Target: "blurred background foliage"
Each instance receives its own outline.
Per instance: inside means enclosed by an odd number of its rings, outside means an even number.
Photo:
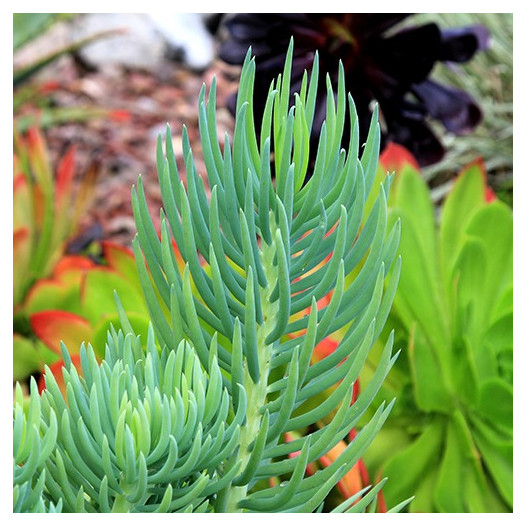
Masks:
[[[389,197],[389,224],[401,219],[402,229],[399,251],[403,262],[399,284],[388,320],[360,378],[363,385],[377,366],[379,354],[392,329],[395,334],[395,348],[402,348],[402,353],[382,388],[376,402],[396,398],[397,402],[388,420],[363,459],[373,477],[386,476],[397,483],[383,490],[388,504],[408,492],[417,495],[410,505],[410,512],[510,512],[513,506],[513,284],[512,210],[487,188],[485,168],[480,161],[469,164],[455,177],[453,187],[446,197],[437,222],[429,189],[415,165],[407,162],[407,155],[394,152],[387,158],[381,155],[379,177],[387,170],[397,170]]]
[[[451,187],[454,176],[468,163],[481,156],[488,173],[488,182],[500,198],[509,204],[513,205],[513,13],[419,13],[408,17],[399,24],[400,28],[436,23],[441,29],[467,27],[482,24],[490,33],[489,48],[477,53],[464,64],[437,61],[432,71],[432,78],[444,84],[465,90],[483,109],[483,120],[474,130],[463,136],[453,135],[437,122],[430,119],[427,123],[446,148],[447,153],[442,160],[422,169],[422,175],[431,188],[433,200],[439,204]],[[83,105],[56,106],[51,95],[54,88],[50,83],[38,83],[38,73],[63,55],[70,54],[76,62],[80,49],[95,41],[120,33],[113,28],[106,31],[96,31],[88,36],[78,34],[73,29],[67,41],[57,43],[56,49],[22,64],[15,60],[14,77],[14,112],[18,116],[17,127],[23,130],[34,123],[37,116],[41,126],[48,127],[65,123],[107,117],[110,109],[97,104]],[[76,20],[82,21],[81,15],[68,13],[14,13],[13,18],[13,48],[15,56],[39,37],[59,23],[73,24]],[[220,45],[225,33],[224,25],[229,15],[207,14],[203,16],[216,21],[210,31],[215,41],[216,55],[211,57],[208,70],[215,73]],[[167,62],[168,68],[182,69],[186,67],[184,59],[178,63]],[[194,72],[197,77],[205,77],[199,72]],[[122,31],[128,31],[124,21]]]
[[[67,18],[71,15],[58,13],[13,13],[13,50],[16,51],[29,42],[41,34],[56,21]]]
[[[74,54],[88,44],[115,33],[115,31],[102,31],[83,38],[75,38],[62,42],[57,42],[50,51],[29,53],[29,57],[15,62],[13,69],[13,109],[15,118],[15,126],[19,132],[26,132],[30,127],[37,125],[44,128],[66,122],[81,122],[99,117],[108,117],[110,113],[109,109],[94,106],[64,107],[54,107],[51,95],[59,83],[49,82],[43,83],[39,81],[38,74],[63,56]],[[64,13],[13,13],[13,51],[16,58],[18,52],[22,52],[55,25],[60,22],[65,22],[74,18],[74,14]]]
[[[434,189],[431,194],[435,200],[442,198],[451,187],[454,175],[475,158],[481,156],[489,176],[489,183],[500,198],[512,206],[513,200],[513,13],[441,13],[437,14],[417,14],[412,21],[429,22],[436,22],[445,27],[451,27],[476,24],[484,24],[491,34],[489,49],[477,54],[467,63],[460,67],[438,64],[434,72],[436,78],[463,89],[467,92],[483,107],[483,121],[473,132],[465,136],[452,136],[437,127],[436,132],[441,134],[443,142],[447,149],[447,154],[441,162],[423,169],[422,174]]]

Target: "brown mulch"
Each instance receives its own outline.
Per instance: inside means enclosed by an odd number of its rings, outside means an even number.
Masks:
[[[76,167],[80,175],[94,162],[99,167],[94,199],[82,220],[78,235],[89,238],[95,236],[129,246],[136,232],[131,205],[131,189],[141,173],[151,214],[155,225],[159,227],[159,212],[161,200],[156,167],[156,143],[159,133],[164,135],[167,123],[170,125],[176,159],[181,176],[185,175],[182,152],[182,129],[184,124],[187,128],[198,172],[206,178],[198,131],[198,96],[203,82],[209,87],[214,75],[217,80],[217,117],[219,137],[223,137],[226,131],[232,137],[233,119],[226,107],[226,99],[237,87],[238,70],[216,61],[204,72],[190,71],[180,64],[168,61],[155,73],[140,71],[115,71],[110,74],[96,71],[88,71],[71,56],[54,67],[51,79],[59,83],[49,96],[56,107],[93,107],[114,110],[109,117],[88,119],[82,122],[71,122],[54,125],[44,131],[52,159],[57,159],[72,144],[76,150]]]

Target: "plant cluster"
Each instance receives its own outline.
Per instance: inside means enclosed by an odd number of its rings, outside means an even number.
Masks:
[[[138,234],[132,251],[104,241],[97,257],[64,254],[64,246],[88,201],[95,174],[88,175],[74,194],[74,151],[68,151],[53,174],[44,140],[36,129],[15,137],[14,220],[14,379],[29,386],[29,396],[16,386],[13,423],[14,512],[62,512],[383,511],[404,509],[408,496],[416,495],[406,509],[415,512],[503,512],[512,510],[512,382],[513,356],[512,213],[489,189],[481,160],[466,167],[452,184],[429,190],[425,182],[437,169],[422,172],[411,153],[391,142],[382,152],[376,110],[368,131],[351,96],[345,95],[345,63],[326,79],[326,94],[317,95],[327,57],[315,57],[310,78],[296,70],[291,57],[303,69],[302,44],[295,53],[289,45],[285,69],[262,98],[253,58],[245,54],[236,108],[236,125],[233,138],[217,136],[215,111],[216,83],[199,95],[199,126],[207,176],[198,176],[188,135],[183,128],[183,151],[186,179],[180,178],[169,127],[157,147],[158,174],[163,200],[160,233],[150,218],[142,178],[131,193]],[[446,188],[448,195],[437,215],[436,202]],[[454,84],[461,76],[446,72],[442,78]],[[391,356],[392,348],[405,350],[399,358]]]
[[[429,512],[510,512],[513,505],[513,374],[513,289],[512,210],[487,188],[484,166],[475,161],[460,173],[444,203],[437,222],[429,190],[413,164],[401,163],[389,197],[389,224],[401,218],[403,227],[400,243],[400,252],[404,262],[398,289],[385,331],[379,341],[384,343],[391,330],[395,329],[395,342],[405,350],[380,392],[380,398],[396,397],[398,402],[387,424],[364,458],[369,470],[397,481],[385,487],[386,502],[394,502],[409,489],[417,495],[410,505],[410,511]],[[379,348],[371,353],[371,372],[378,362]]]
[[[33,338],[29,316],[35,310],[35,304],[31,307],[31,292],[45,279],[49,278],[65,253],[67,240],[75,233],[80,219],[90,202],[97,174],[93,166],[81,177],[75,177],[75,151],[71,147],[60,160],[55,172],[52,167],[44,137],[38,130],[32,128],[24,135],[14,134],[13,227],[13,296],[14,318],[13,322],[14,342],[14,376],[16,380],[26,378],[29,374],[41,369],[43,363],[48,363],[53,357],[52,353]]]
[[[165,152],[160,139],[156,159],[163,200],[160,237],[153,227],[141,178],[131,194],[138,234],[134,242],[135,262],[152,324],[146,334],[136,334],[117,295],[120,330],[110,326],[101,362],[90,345],[81,345],[78,369],[64,345],[63,392],[46,367],[46,387],[40,396],[33,381],[28,411],[23,412],[24,401],[18,389],[14,412],[14,505],[16,511],[321,512],[328,494],[362,457],[384,423],[394,403],[382,404],[329,464],[309,476],[307,466],[331,453],[363,418],[398,355],[392,356],[393,336],[385,343],[376,371],[354,401],[353,389],[371,348],[382,331],[394,297],[401,265],[397,253],[401,225],[387,226],[387,201],[391,177],[374,186],[381,138],[376,111],[361,155],[358,122],[354,100],[346,95],[342,65],[336,94],[327,78],[327,106],[313,172],[307,177],[311,132],[317,96],[318,65],[316,60],[309,80],[306,72],[292,108],[289,103],[293,45],[289,47],[284,72],[269,89],[261,130],[255,131],[253,107],[255,64],[247,52],[241,76],[234,137],[219,141],[215,117],[215,81],[207,96],[204,86],[199,98],[199,122],[202,145],[211,192],[208,196],[201,176],[197,175],[187,134],[182,135],[187,182],[180,180],[168,127]],[[373,511],[383,482],[364,488],[329,511],[336,512]],[[334,350],[317,362],[312,360],[314,348],[337,330],[345,333]],[[340,146],[348,110],[352,131],[347,151]],[[174,240],[185,264],[181,269],[174,254]]]
[[[136,333],[145,333],[149,323],[149,314],[142,293],[133,255],[129,249],[108,241],[102,241],[100,255],[95,262],[92,257],[84,255],[64,255],[58,262],[49,278],[38,280],[29,290],[18,313],[19,318],[24,317],[28,328],[25,334],[14,333],[14,379],[24,381],[31,372],[43,372],[44,364],[49,365],[60,384],[62,362],[61,357],[61,341],[71,350],[73,363],[77,363],[79,358],[78,351],[82,342],[90,341],[99,359],[103,358],[107,332],[112,324],[117,329],[121,327],[115,310],[114,291],[118,296]],[[44,385],[42,377],[39,386]]]
[[[366,141],[366,123],[370,121],[373,101],[379,103],[382,119],[382,148],[391,141],[404,146],[416,157],[420,165],[427,166],[440,161],[446,153],[442,139],[446,132],[456,137],[473,131],[481,121],[482,115],[479,101],[473,97],[473,92],[451,82],[451,77],[456,77],[478,52],[487,50],[490,34],[485,26],[470,19],[460,27],[455,17],[442,26],[440,15],[431,14],[424,19],[409,13],[235,13],[226,15],[223,22],[226,35],[220,47],[219,56],[229,64],[241,64],[247,48],[251,46],[259,61],[255,87],[255,112],[258,122],[263,114],[267,86],[277,75],[285,57],[289,35],[295,38],[295,67],[292,72],[291,80],[293,91],[297,91],[302,81],[303,68],[311,68],[315,52],[319,52],[321,71],[330,75],[335,83],[339,73],[339,60],[343,62],[347,86],[353,97],[362,127],[361,143]],[[312,139],[316,143],[325,115],[323,98],[315,111]],[[442,64],[455,71],[438,79],[434,70]]]
[[[418,20],[424,22],[435,20],[445,26],[483,24],[491,35],[490,44],[484,53],[479,53],[461,68],[455,68],[448,64],[440,64],[435,68],[434,75],[438,80],[468,92],[480,105],[483,115],[483,122],[472,132],[459,137],[444,133],[442,139],[448,153],[443,160],[435,165],[426,167],[422,174],[426,180],[434,179],[443,180],[446,172],[457,173],[476,156],[481,156],[488,173],[488,182],[501,200],[511,204],[513,191],[513,13],[443,13],[431,15],[426,13],[415,15]]]

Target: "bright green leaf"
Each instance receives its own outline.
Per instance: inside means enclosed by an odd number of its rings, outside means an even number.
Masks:
[[[511,430],[513,422],[513,389],[507,382],[499,378],[493,378],[486,381],[481,385],[480,396],[480,405],[479,410],[481,415],[487,420]]]
[[[484,192],[485,186],[484,175],[481,168],[477,163],[462,171],[457,178],[450,193],[447,197],[442,210],[440,230],[440,238],[442,263],[446,276],[450,276],[452,264],[455,260],[457,252],[462,247],[461,240],[468,222],[475,212],[484,205]]]
[[[94,269],[87,274],[83,288],[81,299],[84,314],[93,325],[98,321],[103,314],[115,312],[114,292],[116,290],[125,310],[140,312],[141,306],[146,314],[147,312],[141,290],[136,287],[132,286],[128,280],[114,271],[103,269]]]
[[[435,464],[437,459],[440,455],[444,437],[444,423],[440,418],[436,418],[419,437],[414,440],[410,445],[401,451],[395,449],[391,450],[390,458],[382,470],[382,475],[396,482],[396,484],[388,484],[384,489],[386,500],[389,506],[418,493],[417,489],[420,481]]]

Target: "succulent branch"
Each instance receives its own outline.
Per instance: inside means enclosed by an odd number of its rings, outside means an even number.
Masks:
[[[327,111],[319,142],[314,170],[308,174],[309,138],[315,106],[318,69],[316,60],[309,80],[306,73],[293,107],[289,108],[292,42],[284,70],[270,89],[261,130],[255,130],[253,111],[254,60],[248,51],[241,75],[234,136],[220,141],[215,124],[215,80],[207,94],[204,86],[199,97],[199,126],[210,191],[195,167],[188,136],[183,133],[186,182],[180,178],[168,127],[165,148],[159,138],[157,160],[163,202],[160,237],[149,215],[142,179],[131,191],[137,230],[133,251],[151,320],[145,348],[127,321],[125,310],[117,303],[122,329],[109,331],[104,361],[98,363],[89,345],[81,349],[81,370],[77,371],[64,348],[66,396],[61,393],[49,370],[40,403],[35,392],[31,395],[30,425],[22,423],[20,403],[15,406],[15,472],[23,469],[22,483],[30,483],[43,504],[67,511],[318,512],[332,488],[361,458],[389,414],[393,402],[381,406],[332,464],[307,477],[306,466],[326,454],[354,428],[367,410],[397,357],[392,355],[393,338],[388,339],[376,371],[355,402],[351,404],[353,386],[389,312],[401,269],[396,255],[400,233],[399,221],[388,231],[386,201],[391,178],[385,178],[377,195],[372,195],[381,139],[376,112],[361,156],[357,116],[352,98],[346,95],[342,68],[335,94],[328,80]],[[332,512],[372,510],[384,481],[373,488],[365,488]],[[315,364],[311,359],[314,347],[331,334],[342,329],[345,334],[334,352]],[[352,132],[347,151],[341,146],[345,118],[350,118]],[[172,249],[175,242],[186,264],[181,272]],[[295,438],[286,442],[283,434],[292,432]],[[36,463],[32,447],[41,449]],[[14,485],[17,495],[24,493],[21,485]]]

